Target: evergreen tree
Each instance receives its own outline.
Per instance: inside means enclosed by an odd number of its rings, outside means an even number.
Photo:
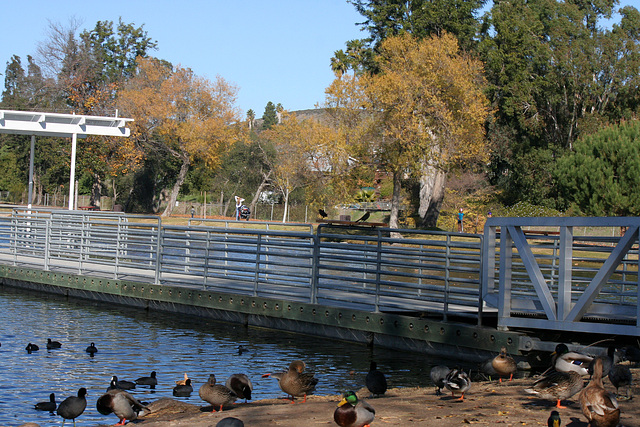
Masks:
[[[267,129],[271,129],[274,125],[278,124],[278,116],[277,112],[276,107],[270,100],[266,105],[264,113],[262,117],[263,121],[262,128],[266,130]]]

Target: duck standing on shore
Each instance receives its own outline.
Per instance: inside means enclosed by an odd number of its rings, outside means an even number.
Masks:
[[[367,389],[371,392],[373,397],[383,395],[387,390],[387,383],[385,375],[381,371],[377,369],[377,364],[375,361],[371,361],[370,365],[370,369],[365,378],[365,382]]]
[[[447,366],[443,365],[437,365],[432,368],[430,372],[430,377],[434,384],[436,388],[435,392],[436,396],[441,395],[441,391],[445,386],[444,382],[446,378],[451,371]]]
[[[364,427],[369,425],[375,418],[375,409],[364,400],[359,400],[356,394],[352,391],[349,391],[343,394],[343,398],[338,404],[338,406],[334,412],[334,420],[340,427]]]
[[[237,398],[245,399],[245,404],[249,400],[251,400],[251,395],[253,388],[252,382],[246,374],[233,374],[225,381],[225,386],[234,392],[239,397]]]
[[[556,371],[563,372],[567,372],[574,371],[581,375],[588,375],[588,367],[593,359],[593,357],[569,350],[565,344],[561,343],[556,346],[555,350],[552,354],[553,361],[552,365]]]
[[[593,375],[591,380],[587,386],[582,391],[579,398],[582,411],[585,416],[592,426],[605,427],[614,427],[618,425],[620,418],[620,409],[614,395],[606,391],[602,382],[602,376],[603,364],[601,359],[596,359],[593,368]]]
[[[208,381],[200,387],[199,392],[201,399],[209,403],[213,406],[212,412],[216,412],[215,406],[219,406],[219,411],[223,412],[223,405],[234,403],[238,397],[235,392],[224,386],[216,383],[216,378],[214,374],[210,374]]]
[[[457,368],[453,368],[449,373],[445,379],[444,382],[445,387],[451,392],[453,397],[457,393],[461,393],[461,397],[457,400],[464,401],[464,394],[470,389],[471,385],[471,380],[468,375],[464,370]]]
[[[561,401],[569,398],[582,390],[584,385],[581,375],[575,371],[563,372],[552,371],[538,379],[534,383],[532,387],[524,390],[525,392],[537,395],[543,399],[556,400],[556,408],[567,408],[561,405]]]
[[[96,407],[99,413],[106,415],[113,413],[119,418],[119,423],[114,425],[124,425],[127,420],[131,421],[135,420],[139,417],[141,412],[149,411],[149,409],[130,394],[123,390],[113,389],[104,394],[97,400]]]
[[[291,397],[291,403],[294,403],[295,396],[304,396],[302,403],[306,402],[307,395],[312,393],[315,389],[318,380],[312,373],[304,372],[306,366],[304,362],[300,360],[292,361],[287,371],[280,373],[268,374],[264,374],[263,377],[267,377],[271,376],[277,379],[280,389]]]
[[[83,387],[78,390],[77,396],[72,396],[68,397],[59,404],[57,410],[57,414],[63,418],[63,425],[64,427],[65,420],[72,419],[75,427],[75,419],[81,415],[86,408],[87,403],[86,399],[87,389]]]
[[[502,376],[509,376],[509,381],[511,381],[514,375],[517,371],[517,365],[514,359],[506,354],[506,348],[502,347],[499,355],[496,356],[492,361],[492,367],[495,371],[499,377],[499,382],[502,382]]]

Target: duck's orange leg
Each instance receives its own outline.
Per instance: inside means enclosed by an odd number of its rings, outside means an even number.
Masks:
[[[558,399],[557,402],[556,408],[564,409],[568,408],[566,406],[562,406],[561,403],[561,399]]]

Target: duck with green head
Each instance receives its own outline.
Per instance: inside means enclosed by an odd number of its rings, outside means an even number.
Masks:
[[[339,402],[337,407],[334,412],[334,420],[340,427],[363,427],[368,426],[375,419],[375,410],[366,401],[358,399],[357,395],[353,391],[349,391],[343,394],[343,399]]]

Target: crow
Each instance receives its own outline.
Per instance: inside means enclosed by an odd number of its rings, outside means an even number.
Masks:
[[[355,221],[358,222],[364,222],[368,220],[370,216],[370,212],[365,212],[365,213],[362,217]]]
[[[323,219],[327,217],[328,215],[323,209],[319,209],[319,211],[318,211],[320,215]]]

